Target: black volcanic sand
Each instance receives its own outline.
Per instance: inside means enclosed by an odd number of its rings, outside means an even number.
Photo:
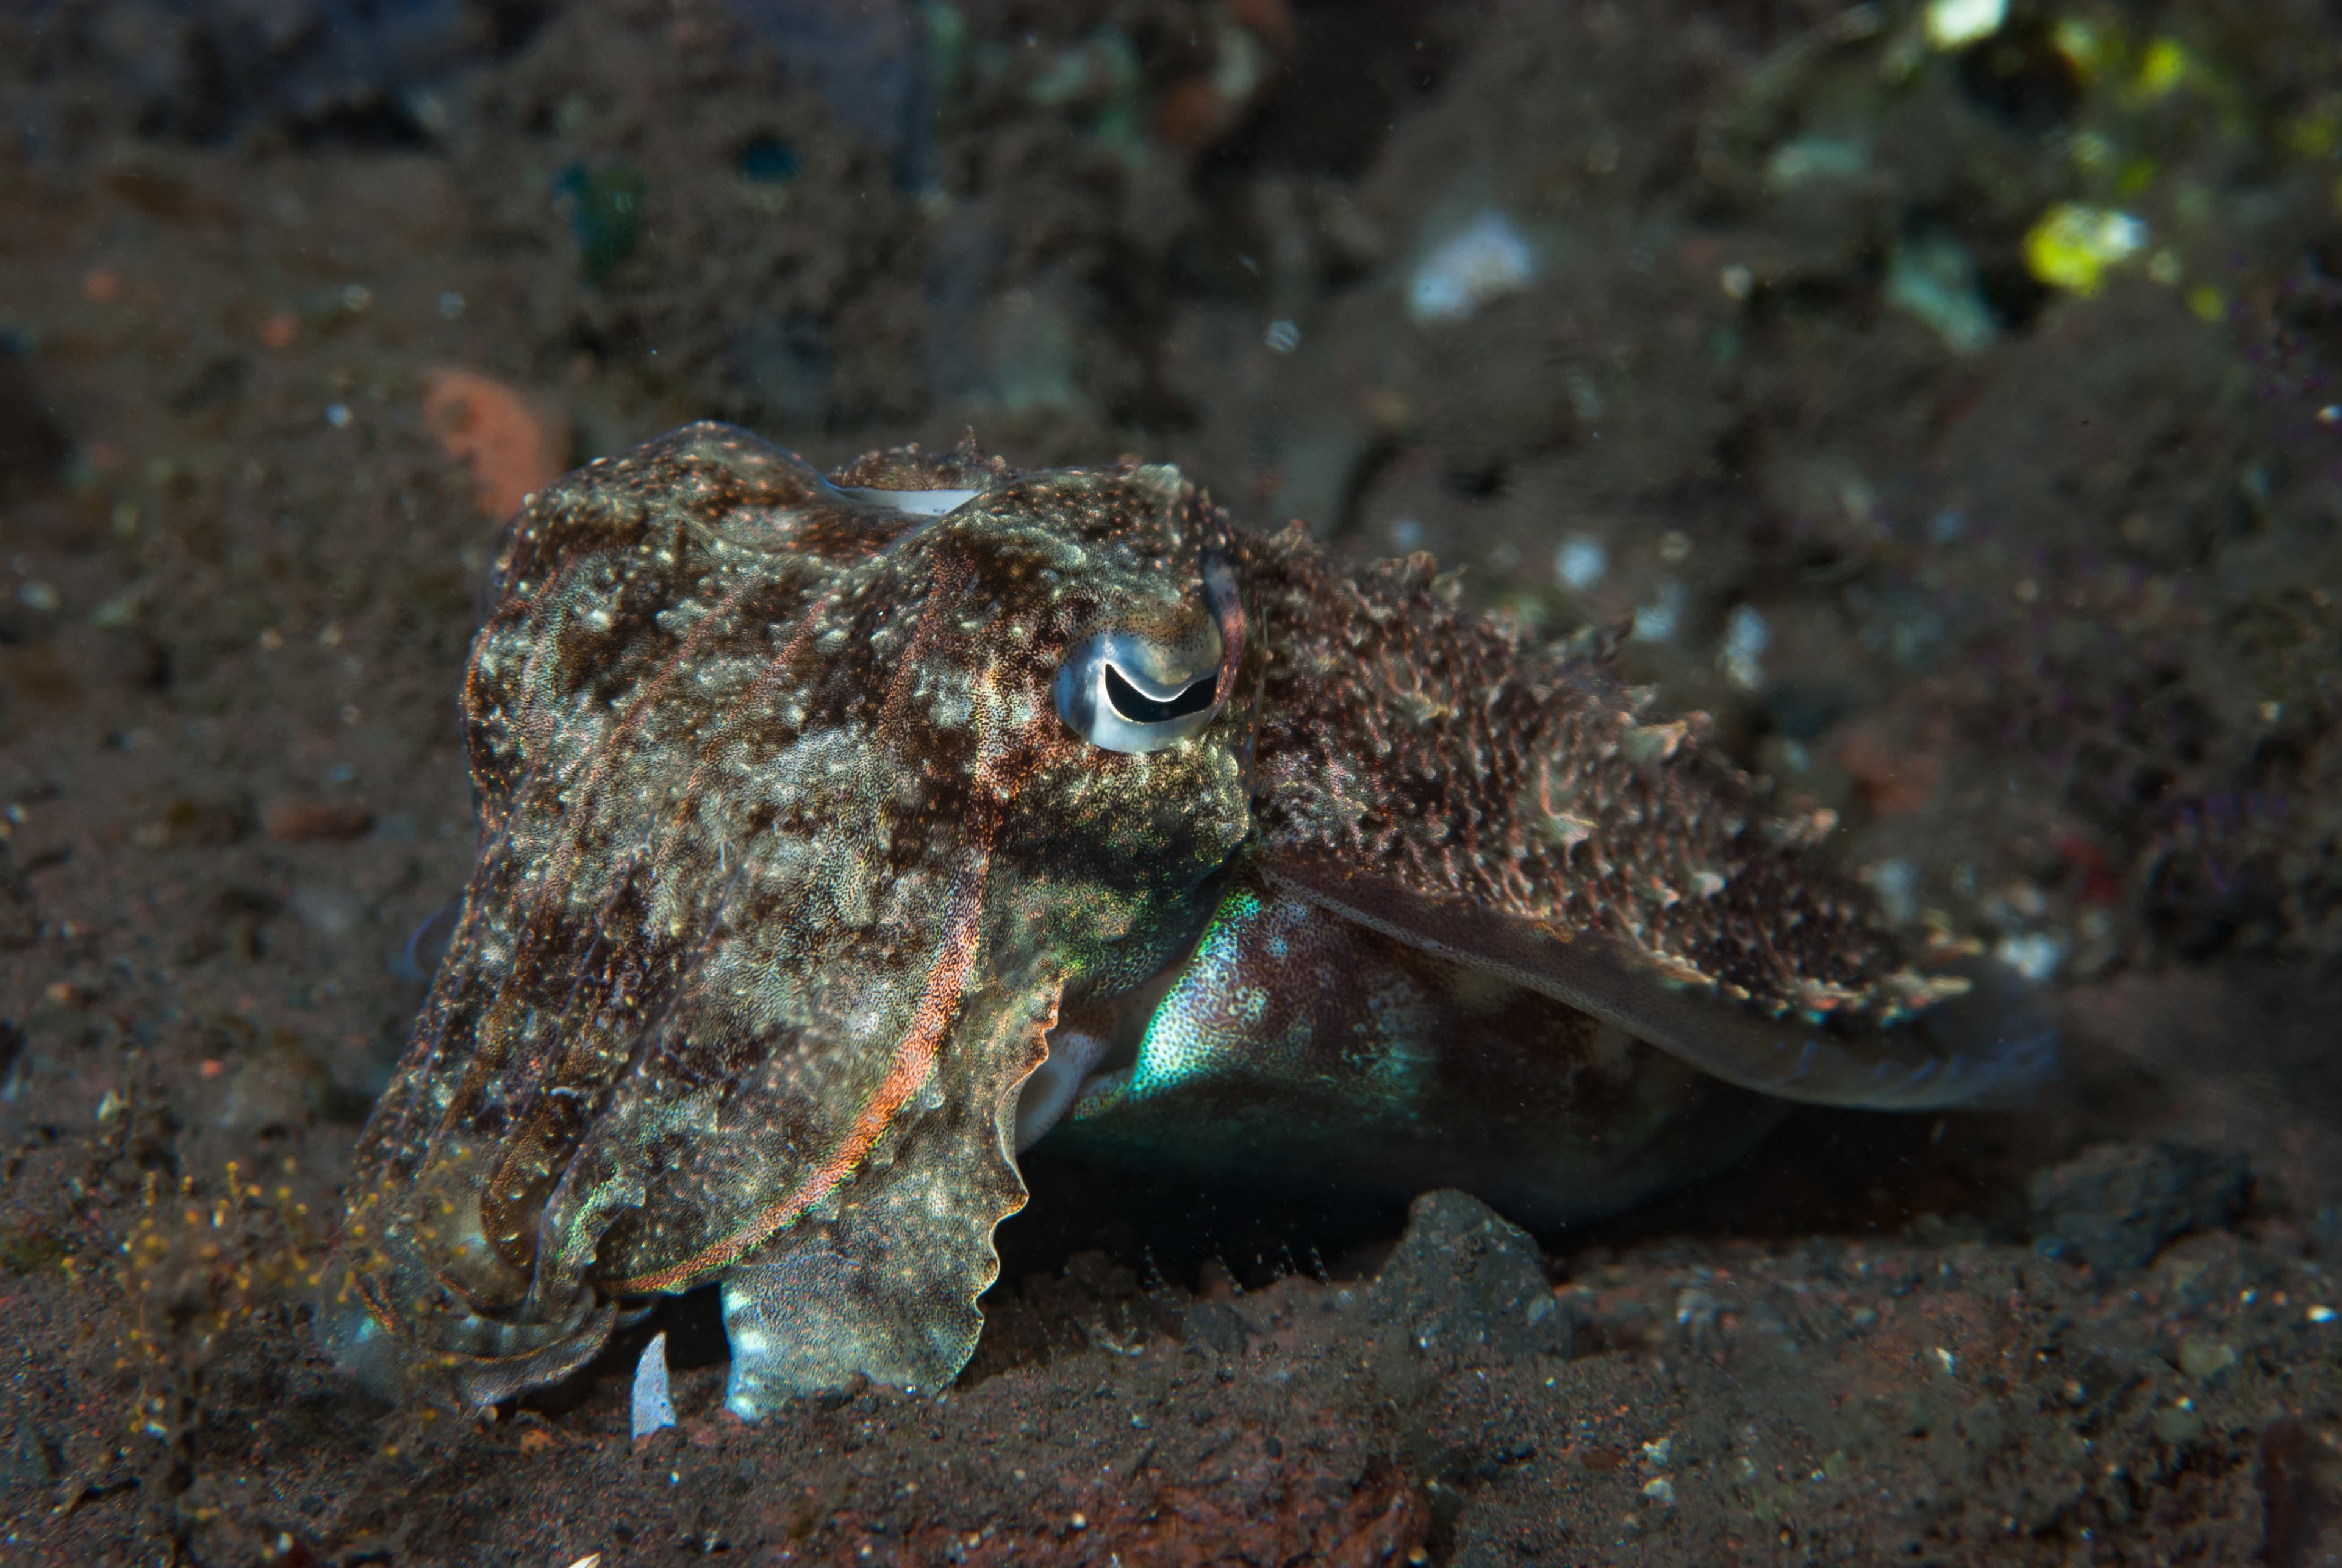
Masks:
[[[0,19],[0,91],[41,134],[0,161],[0,1283],[8,1327],[0,1476],[10,1562],[994,1563],[2325,1563],[2342,1560],[2342,1183],[2337,1140],[2342,404],[2335,41],[2317,5],[2035,8],[1965,54],[1931,53],[1897,5],[1834,21],[1824,5],[968,5],[931,80],[931,135],[832,115],[802,70],[783,88],[720,5],[613,1],[568,7],[414,91],[316,105],[184,73],[171,99],[119,64],[136,6]],[[1429,547],[1480,597],[1556,637],[1645,615],[1622,657],[1792,804],[1838,812],[1837,850],[1890,900],[2053,967],[2067,1067],[2033,1110],[1934,1119],[1800,1112],[1740,1167],[1603,1226],[1529,1239],[1454,1194],[1416,1207],[1084,1171],[1036,1152],[976,1362],[936,1401],[861,1393],[747,1428],[720,1412],[723,1339],[706,1295],[667,1303],[575,1382],[475,1422],[356,1395],[308,1347],[306,1293],[354,1138],[423,994],[405,938],[463,883],[470,831],[453,694],[495,526],[422,417],[424,375],[471,367],[534,396],[580,460],[706,414],[742,420],[820,460],[966,430],[1022,464],[1143,454],[1177,461],[1257,525],[1298,514],[1356,557]],[[1411,321],[1406,281],[1430,240],[1494,207],[1536,243],[1536,281],[1456,324]],[[2126,206],[2146,243],[2087,295],[2033,277],[2024,237],[2057,202]],[[667,1331],[680,1427],[629,1443],[633,1355]],[[836,102],[922,32],[877,5],[878,55],[831,52]],[[1754,665],[1719,657],[1744,606],[1767,631]],[[1600,575],[1562,580],[1564,542],[1602,547]],[[1910,305],[1969,311],[1959,350]]]

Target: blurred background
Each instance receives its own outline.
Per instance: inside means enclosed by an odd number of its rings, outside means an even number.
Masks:
[[[1623,1222],[1600,1240],[1880,1228],[1926,1242],[2041,1232],[2028,1179],[2092,1146],[2307,1256],[2342,1246],[2342,1084],[2331,1022],[2342,999],[2342,21],[2324,0],[13,0],[0,35],[0,1134],[35,1151],[94,1124],[165,1172],[296,1153],[319,1210],[421,998],[405,936],[462,884],[471,844],[454,693],[499,520],[555,474],[699,416],[736,420],[828,464],[886,444],[976,439],[1016,464],[1171,459],[1256,527],[1295,519],[1356,560],[1430,550],[1476,601],[1551,639],[1616,630],[1627,675],[1716,718],[1717,740],[1784,807],[1836,813],[1835,851],[1900,923],[1969,932],[2057,995],[2067,1073],[2031,1114],[1936,1122],[1801,1115],[1748,1170]],[[1095,1244],[1152,1253],[1182,1283],[1272,1204],[1168,1196],[1004,1232],[1014,1275]],[[86,1196],[42,1154],[11,1167],[9,1247],[67,1247]]]

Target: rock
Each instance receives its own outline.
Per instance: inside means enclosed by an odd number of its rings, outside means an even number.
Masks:
[[[2203,1383],[2220,1379],[2238,1363],[2239,1356],[2234,1343],[2205,1334],[2191,1334],[2183,1339],[2178,1350],[2178,1363],[2181,1372]]]
[[[0,1487],[49,1485],[63,1473],[63,1456],[59,1443],[43,1428],[26,1417],[20,1426],[12,1447],[0,1454]]]
[[[1181,1316],[1179,1338],[1190,1348],[1223,1356],[1241,1355],[1246,1346],[1250,1327],[1236,1310],[1223,1303],[1206,1301],[1194,1303]]]
[[[2147,1144],[2099,1144],[2067,1163],[2036,1173],[2028,1185],[2035,1245],[2046,1254],[2109,1270],[2143,1268],[2169,1242],[2190,1232],[2225,1225],[2244,1209],[2251,1179],[2250,1163],[2241,1154],[2216,1153],[2167,1143]]]
[[[1377,1378],[1393,1397],[1406,1397],[1430,1376],[1431,1364],[1466,1358],[1510,1360],[1533,1354],[1567,1355],[1571,1338],[1571,1319],[1546,1280],[1540,1251],[1529,1235],[1476,1199],[1456,1190],[1440,1190],[1420,1195],[1411,1205],[1409,1228],[1366,1296]]]
[[[252,1044],[229,1055],[206,1059],[202,1070],[205,1077],[227,1076],[226,1089],[213,1119],[214,1125],[239,1142],[288,1134],[307,1124],[328,1100],[331,1081],[324,1064],[306,1049],[298,1034],[280,1030],[267,1042]]]

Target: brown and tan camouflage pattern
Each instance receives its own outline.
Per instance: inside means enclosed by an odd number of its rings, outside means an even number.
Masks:
[[[1688,722],[1654,723],[1608,678],[1458,606],[1422,558],[1348,578],[1298,531],[1248,535],[1170,467],[1137,464],[1017,474],[973,452],[877,454],[829,478],[743,430],[701,424],[582,469],[527,501],[508,529],[462,693],[478,819],[478,855],[453,941],[402,1064],[362,1138],[320,1325],[328,1350],[378,1391],[493,1401],[567,1373],[606,1342],[622,1301],[729,1277],[822,1293],[806,1376],[938,1385],[973,1352],[996,1224],[1024,1203],[1009,1121],[1061,1009],[1101,1008],[1181,960],[1237,870],[1337,919],[1653,1043],[1706,1073],[1801,1098],[1937,1104],[1972,1089],[1946,1042],[1893,1026],[1963,986],[1915,965],[1853,890],[1806,864],[1806,826],[1772,820]],[[1196,640],[1206,554],[1227,559],[1240,587],[1209,725],[1171,748],[1137,756],[1097,750],[1060,721],[1050,686],[1069,645],[1102,628]],[[944,516],[894,510],[857,488],[979,492]],[[1591,1044],[1604,1031],[1563,1022],[1550,1038]]]

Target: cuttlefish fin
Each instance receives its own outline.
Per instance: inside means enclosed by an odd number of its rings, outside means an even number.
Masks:
[[[1936,972],[1967,981],[1967,990],[1895,1023],[1766,1013],[1682,976],[1626,942],[1596,932],[1569,933],[1466,899],[1438,897],[1316,854],[1264,853],[1257,862],[1264,876],[1332,913],[1452,962],[1507,979],[1607,1022],[1716,1078],[1780,1098],[1811,1104],[1898,1110],[2001,1107],[2022,1103],[2054,1069],[2056,1033],[2044,1003],[2011,969],[1988,959],[1967,958]]]

